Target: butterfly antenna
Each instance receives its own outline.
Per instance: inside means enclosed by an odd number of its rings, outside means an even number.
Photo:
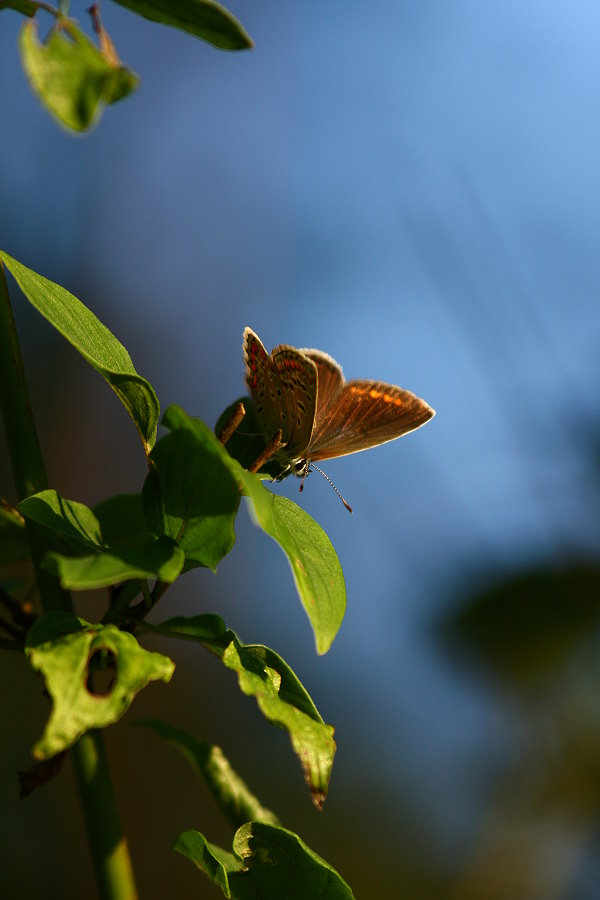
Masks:
[[[313,463],[306,467],[299,490],[303,491],[304,481],[308,474],[311,468],[315,469],[323,476],[333,489],[349,512],[352,513],[352,508],[326,473]]]

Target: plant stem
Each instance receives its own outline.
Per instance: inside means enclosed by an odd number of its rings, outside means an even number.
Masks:
[[[102,900],[135,900],[137,896],[129,852],[120,824],[101,731],[93,730],[85,734],[72,749],[74,770],[85,818],[99,893]]]
[[[133,900],[137,895],[126,841],[121,828],[100,732],[88,732],[72,749],[72,759],[88,834],[101,900]],[[0,400],[10,458],[18,497],[22,499],[47,488],[48,481],[32,411],[21,352],[3,266],[0,261]],[[70,593],[62,589],[57,578],[42,569],[41,560],[46,547],[43,526],[27,523],[28,532],[43,612],[55,609],[73,611]]]
[[[12,469],[19,500],[48,487],[48,481],[33,416],[17,332],[9,296],[4,267],[0,261],[0,344],[2,351],[0,355],[0,399]]]

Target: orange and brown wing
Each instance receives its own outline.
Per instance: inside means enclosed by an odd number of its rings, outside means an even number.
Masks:
[[[258,337],[248,326],[244,331],[243,342],[243,349],[246,368],[245,380],[250,391],[258,421],[267,439],[272,438],[278,430],[282,429],[282,440],[286,442],[289,431],[282,426],[282,415],[284,411],[282,401],[282,390],[276,370],[271,357]]]
[[[310,349],[304,349],[299,351],[313,361],[317,368],[318,379],[317,402],[313,433],[320,431],[321,424],[328,414],[330,409],[343,389],[345,383],[342,370],[338,363],[329,355],[321,351]]]
[[[314,362],[297,349],[287,345],[280,345],[273,350],[271,355],[282,393],[281,399],[285,430],[282,425],[282,432],[286,434],[286,453],[292,458],[301,457],[309,444],[314,423],[317,398],[317,368]]]
[[[381,382],[365,380],[354,380],[345,384],[313,432],[310,444],[306,451],[306,458],[315,461],[328,459],[361,451],[395,439],[421,426],[434,416],[435,412],[426,402],[407,390]]]

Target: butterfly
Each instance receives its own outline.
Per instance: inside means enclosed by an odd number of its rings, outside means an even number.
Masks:
[[[422,426],[435,415],[435,411],[424,401],[408,390],[379,381],[357,379],[346,382],[341,368],[335,360],[325,352],[312,349],[299,349],[286,345],[278,345],[269,354],[253,329],[246,327],[243,338],[243,348],[246,371],[246,382],[250,392],[256,417],[266,438],[270,439],[281,432],[277,445],[276,458],[284,467],[279,477],[284,477],[290,470],[304,479],[315,462],[359,452],[395,439]]]

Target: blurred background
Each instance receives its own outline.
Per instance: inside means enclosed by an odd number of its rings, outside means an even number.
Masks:
[[[351,517],[319,474],[311,475],[300,498],[296,478],[272,488],[298,500],[329,534],[344,568],[348,595],[347,616],[329,654],[319,659],[284,556],[240,509],[235,549],[214,574],[194,570],[165,596],[154,618],[215,611],[247,642],[267,643],[291,664],[336,733],[338,753],[324,813],[314,811],[286,735],[268,726],[230,673],[198,647],[155,640],[151,645],[177,660],[173,684],[147,687],[123,723],[106,731],[108,751],[142,897],[216,897],[218,893],[170,844],[180,829],[192,827],[226,847],[232,835],[184,760],[154,737],[124,725],[130,719],[154,714],[219,745],[262,800],[348,880],[357,898],[592,899],[600,894],[600,707],[598,703],[600,599],[600,306],[600,9],[596,2],[408,3],[287,4],[260,0],[232,7],[256,42],[254,51],[228,54],[104,2],[102,17],[123,61],[142,76],[141,90],[108,110],[94,133],[84,138],[64,134],[32,96],[15,49],[21,16],[3,11],[0,35],[0,215],[2,248],[81,298],[128,348],[137,370],[155,386],[163,409],[174,401],[211,424],[244,391],[241,335],[249,324],[270,348],[282,342],[325,350],[343,365],[346,376],[386,380],[417,392],[438,411],[432,423],[397,442],[323,466],[355,510]],[[146,464],[135,430],[113,392],[27,305],[11,281],[34,407],[52,485],[65,496],[92,504],[112,494],[140,491]],[[5,739],[0,752],[5,834],[0,853],[6,897],[93,897],[89,856],[70,768],[23,803],[17,799],[16,770],[25,769],[49,711],[39,683],[21,658],[5,653],[0,660]],[[102,615],[102,595],[78,596],[77,611],[91,620]],[[3,439],[0,494],[15,500]],[[84,3],[72,3],[72,12],[90,32]]]

